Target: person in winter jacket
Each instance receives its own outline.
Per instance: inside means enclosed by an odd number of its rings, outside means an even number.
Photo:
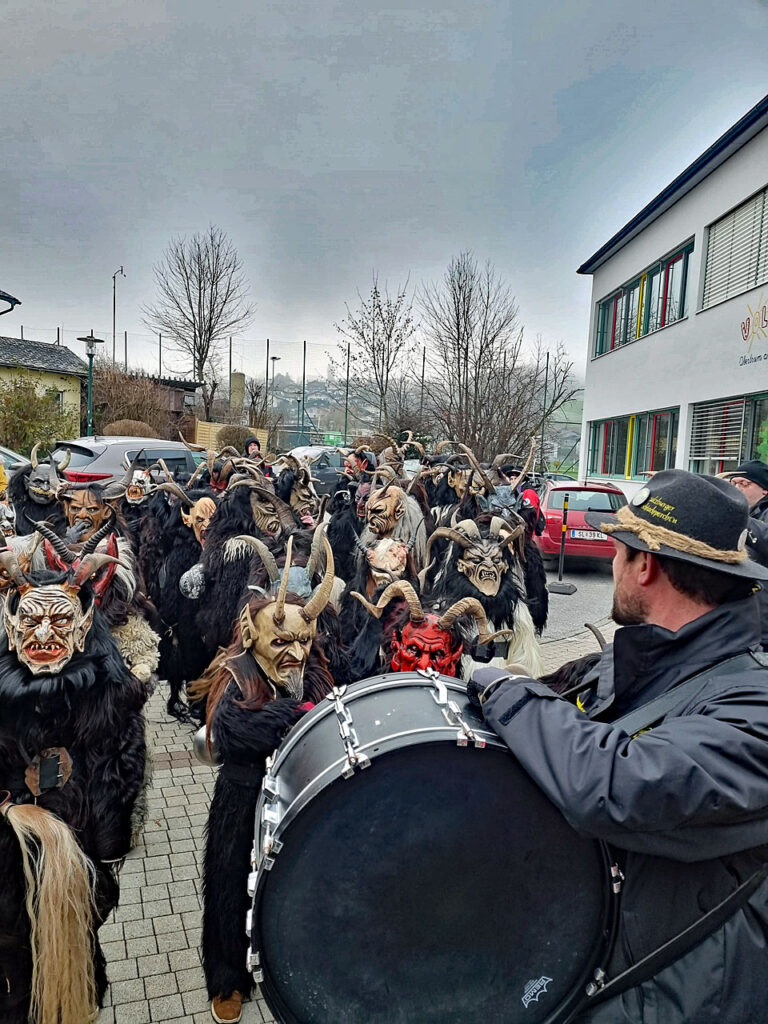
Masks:
[[[761,651],[759,610],[753,582],[768,579],[768,570],[748,557],[746,543],[749,509],[746,501],[724,480],[671,470],[658,472],[618,514],[587,513],[587,522],[615,539],[613,619],[623,627],[585,676],[575,704],[563,699],[541,682],[495,669],[477,670],[467,693],[525,769],[578,833],[603,841],[623,874],[616,935],[600,974],[574,1020],[582,1024],[757,1024],[768,1019],[768,659]]]

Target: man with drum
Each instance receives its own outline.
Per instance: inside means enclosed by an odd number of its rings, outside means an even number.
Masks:
[[[762,651],[755,581],[768,580],[768,569],[747,558],[748,506],[742,495],[723,480],[671,470],[657,473],[619,514],[587,513],[588,523],[613,537],[615,544],[613,618],[622,628],[578,686],[574,704],[526,676],[487,668],[476,671],[467,691],[486,720],[576,831],[607,843],[620,889],[616,937],[575,1021],[597,1024],[699,1024],[704,1021],[749,1024],[768,1021],[768,658]]]

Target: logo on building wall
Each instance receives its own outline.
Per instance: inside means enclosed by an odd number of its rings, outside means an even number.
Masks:
[[[747,305],[748,314],[741,324],[742,339],[751,353],[755,340],[768,339],[768,304],[761,294],[758,304],[754,307]]]

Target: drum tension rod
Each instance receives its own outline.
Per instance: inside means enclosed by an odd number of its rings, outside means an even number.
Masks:
[[[456,702],[449,699],[447,685],[433,668],[416,670],[431,682],[433,687],[432,696],[436,703],[440,707],[447,724],[452,727],[458,726],[456,742],[458,746],[467,747],[471,741],[477,749],[485,749],[486,741],[473,730],[461,715],[461,710]]]

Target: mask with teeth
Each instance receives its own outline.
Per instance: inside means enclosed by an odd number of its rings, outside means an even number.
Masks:
[[[133,505],[139,505],[151,494],[151,482],[147,470],[134,470],[132,478],[126,489],[125,497],[128,504]]]
[[[69,662],[75,653],[84,651],[85,640],[93,621],[93,604],[84,612],[76,592],[65,586],[57,585],[31,587],[22,593],[13,612],[10,600],[5,603],[4,614],[9,648],[33,675],[56,674]]]
[[[465,575],[474,588],[486,596],[494,596],[498,593],[504,573],[508,571],[509,567],[500,545],[492,540],[476,540],[471,547],[466,549],[456,563],[457,571]]]
[[[202,497],[195,502],[188,513],[182,510],[181,514],[184,525],[192,529],[197,540],[203,547],[205,543],[205,537],[216,509],[216,503],[212,498]]]
[[[387,484],[384,488],[371,492],[366,509],[366,520],[368,528],[379,537],[384,537],[392,534],[400,520],[405,516],[407,496],[401,488]]]
[[[16,536],[16,512],[14,506],[10,502],[0,501],[0,532],[5,537]]]
[[[85,528],[79,539],[84,541],[99,530],[113,514],[112,508],[94,491],[83,488],[75,490],[62,498],[68,523],[71,527],[78,523],[83,523]]]

